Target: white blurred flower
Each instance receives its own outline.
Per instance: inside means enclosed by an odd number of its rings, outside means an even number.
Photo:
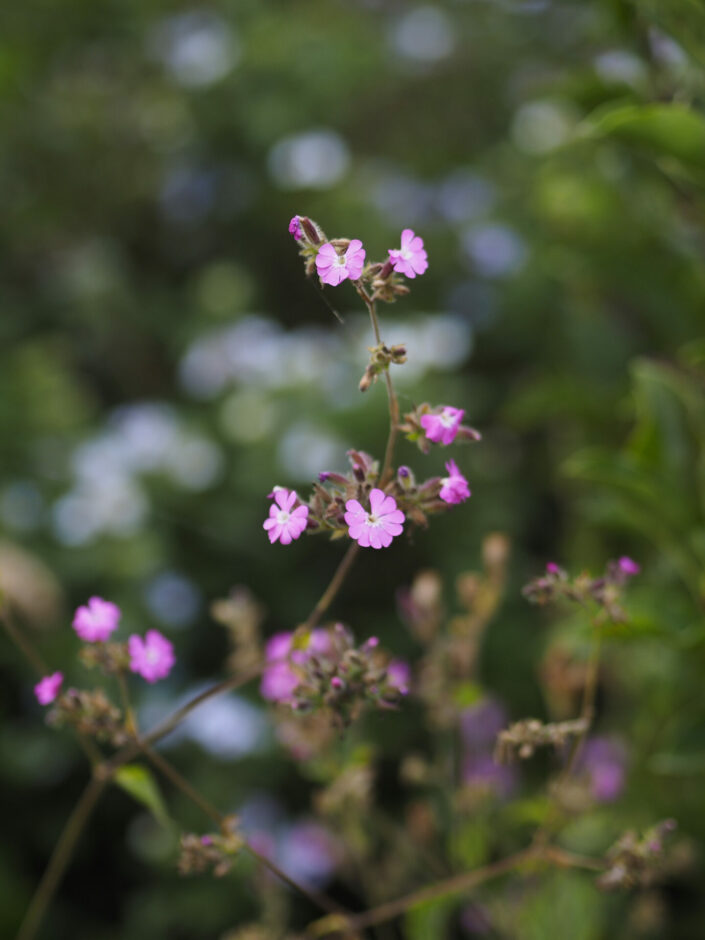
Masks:
[[[343,138],[336,132],[328,129],[312,130],[283,138],[273,146],[269,153],[268,164],[271,175],[281,189],[296,189],[301,188],[326,189],[338,183],[347,172],[350,162],[349,148]]]

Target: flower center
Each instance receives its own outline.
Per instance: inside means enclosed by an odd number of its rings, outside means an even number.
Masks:
[[[447,411],[443,411],[440,416],[440,420],[444,427],[449,428],[454,424],[455,419],[453,414]]]
[[[148,664],[156,664],[159,659],[159,653],[153,648],[148,648],[145,653],[145,658]]]
[[[400,252],[401,258],[408,261],[412,259],[412,253],[408,247],[406,248],[402,248]]]
[[[377,527],[381,526],[381,520],[372,513],[368,513],[366,522],[368,526],[373,527]]]
[[[346,263],[346,259],[344,255],[339,255],[336,262],[339,266],[344,266]]]
[[[285,525],[290,519],[290,513],[282,509],[277,514],[277,523],[280,525]]]

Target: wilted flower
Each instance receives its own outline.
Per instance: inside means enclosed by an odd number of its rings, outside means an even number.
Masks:
[[[34,690],[35,695],[39,704],[44,705],[49,704],[55,700],[58,694],[63,681],[63,674],[58,671],[50,675],[44,677],[35,685]]]
[[[287,490],[283,488],[275,488],[274,495],[275,505],[270,506],[269,517],[263,524],[263,528],[268,531],[268,536],[271,543],[279,540],[281,544],[288,545],[294,540],[299,538],[306,527],[308,518],[309,510],[307,506],[301,505],[294,507],[298,499],[296,492]]]
[[[359,239],[352,239],[343,254],[339,254],[335,247],[330,243],[323,244],[316,255],[316,267],[321,281],[325,284],[336,286],[349,277],[353,281],[358,280],[362,272],[365,259],[365,251]]]
[[[349,527],[349,534],[360,546],[378,549],[389,546],[394,538],[403,532],[404,512],[397,508],[397,504],[394,498],[385,494],[382,490],[375,488],[370,493],[370,512],[364,509],[357,499],[347,500],[346,507],[345,520]]]
[[[456,436],[465,412],[461,409],[445,406],[437,413],[425,414],[421,416],[420,423],[428,440],[445,445],[452,443]]]
[[[130,659],[130,670],[142,676],[147,682],[152,683],[164,678],[169,674],[175,662],[175,657],[172,643],[156,630],[148,630],[144,639],[137,635],[131,635],[128,640],[128,648]]]
[[[73,627],[80,638],[87,642],[103,642],[107,640],[117,627],[121,616],[121,609],[112,602],[106,601],[99,597],[91,597],[87,605],[79,607],[76,611],[73,621]]]
[[[424,249],[423,239],[415,234],[412,229],[403,229],[401,236],[401,248],[389,250],[389,256],[393,263],[394,270],[412,279],[424,273],[428,267],[427,253]]]
[[[449,476],[441,479],[441,483],[440,498],[445,502],[451,504],[457,504],[466,500],[471,494],[467,480],[462,474],[454,461],[450,460],[446,465]]]

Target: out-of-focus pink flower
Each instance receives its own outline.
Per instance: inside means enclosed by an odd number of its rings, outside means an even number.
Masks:
[[[431,441],[445,445],[452,443],[456,436],[465,412],[461,409],[448,406],[441,409],[439,413],[426,414],[421,416],[420,423],[425,432],[426,437]]]
[[[294,216],[290,221],[288,229],[289,233],[297,240],[303,239],[303,232],[301,227],[300,222],[299,216]]]
[[[471,494],[467,480],[462,474],[454,461],[450,460],[446,465],[449,476],[441,479],[442,486],[439,494],[441,499],[447,503],[452,504],[457,504],[462,502],[469,498]]]
[[[353,282],[359,279],[364,265],[365,257],[365,251],[360,240],[352,239],[343,255],[338,253],[333,245],[329,243],[322,245],[316,256],[316,265],[319,277],[323,283],[336,286],[349,277]]]
[[[428,267],[427,253],[424,248],[423,238],[415,235],[412,229],[403,229],[401,236],[401,249],[389,250],[389,256],[393,263],[394,270],[412,279],[424,273]]]
[[[38,702],[42,705],[47,705],[54,701],[59,693],[59,690],[63,682],[63,674],[58,671],[50,675],[43,677],[34,687],[34,692]]]
[[[547,573],[554,575],[560,574],[561,570],[558,564],[554,562],[548,562],[546,565],[546,569]]]
[[[506,726],[507,718],[506,711],[500,703],[490,697],[462,711],[460,719],[460,729],[464,747],[463,778],[466,785],[480,791],[492,793],[497,797],[504,799],[510,795],[516,784],[516,770],[514,766],[498,764],[493,757],[493,751],[498,733]]]
[[[625,575],[630,576],[634,576],[640,573],[641,569],[640,565],[632,559],[627,556],[621,556],[618,561],[618,565],[621,572]]]
[[[175,657],[172,643],[157,631],[152,629],[147,631],[144,639],[137,635],[131,635],[128,640],[128,651],[130,659],[130,670],[142,676],[147,682],[152,683],[164,678],[169,674],[175,662]]]
[[[403,532],[404,512],[398,509],[394,498],[385,494],[382,490],[375,488],[370,492],[370,512],[364,509],[358,500],[352,499],[346,502],[345,520],[349,527],[349,534],[360,546],[378,549],[389,546],[394,538]]]
[[[341,845],[330,831],[315,821],[302,820],[290,827],[281,840],[278,853],[281,866],[285,872],[310,887],[320,887],[330,880],[341,860]]]
[[[388,684],[397,689],[402,695],[408,694],[411,677],[411,669],[409,665],[406,661],[399,659],[392,659],[387,667],[386,673]]]
[[[307,506],[300,505],[293,509],[298,497],[295,491],[289,491],[283,488],[275,488],[273,495],[275,505],[270,506],[269,517],[263,524],[263,528],[268,531],[268,536],[271,544],[278,540],[287,546],[293,540],[298,539],[306,527],[309,510]]]
[[[80,638],[86,642],[106,642],[118,626],[121,615],[121,609],[112,602],[106,601],[99,597],[91,597],[87,605],[79,607],[74,614],[73,627]]]
[[[300,682],[300,678],[294,666],[304,664],[312,655],[325,655],[331,651],[331,640],[328,630],[318,628],[312,630],[306,647],[293,649],[293,632],[284,632],[276,634],[269,639],[265,647],[265,657],[268,663],[263,671],[260,687],[260,694],[268,700],[287,704]]]
[[[598,802],[613,802],[620,796],[624,788],[626,772],[626,757],[624,749],[620,743],[609,737],[596,736],[585,743],[579,762],[579,769],[588,776],[592,796]]]

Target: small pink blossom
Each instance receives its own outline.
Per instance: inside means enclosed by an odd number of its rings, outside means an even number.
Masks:
[[[561,570],[558,564],[554,562],[548,562],[546,565],[546,569],[547,573],[554,575],[560,575]]]
[[[439,496],[445,502],[451,504],[457,504],[462,502],[469,498],[471,494],[467,480],[462,474],[454,461],[450,460],[446,465],[449,476],[440,480],[442,485]]]
[[[175,663],[175,657],[172,643],[156,630],[148,630],[144,639],[137,635],[131,635],[128,640],[128,651],[130,659],[130,670],[140,675],[148,682],[153,683],[167,676]]]
[[[387,667],[387,680],[390,686],[398,690],[403,695],[408,694],[411,677],[411,670],[409,665],[406,661],[399,659],[392,659]]]
[[[293,508],[298,499],[296,492],[287,490],[276,486],[272,494],[275,504],[270,507],[269,517],[263,524],[263,528],[268,531],[268,536],[271,544],[278,540],[287,546],[293,540],[298,539],[306,527],[309,510],[307,506],[301,505]]]
[[[385,494],[382,490],[375,488],[370,492],[370,512],[364,509],[357,499],[351,499],[346,502],[345,520],[349,527],[349,534],[360,546],[378,549],[389,546],[393,538],[403,533],[404,512],[398,509],[394,498]]]
[[[118,626],[121,615],[121,609],[113,603],[98,597],[91,597],[87,605],[79,607],[76,611],[73,621],[73,627],[80,638],[86,642],[106,642]]]
[[[452,443],[456,436],[465,412],[461,409],[448,406],[442,408],[440,412],[421,416],[420,423],[428,440],[445,445]]]
[[[56,672],[52,674],[44,677],[34,686],[34,692],[38,702],[42,705],[47,705],[54,701],[58,694],[64,678],[62,672]]]
[[[329,243],[322,245],[316,256],[316,265],[319,276],[323,283],[336,286],[349,277],[353,281],[358,280],[362,272],[365,259],[365,251],[360,240],[352,239],[343,255],[338,253],[333,245]]]
[[[395,271],[402,274],[411,279],[424,273],[428,267],[427,253],[424,248],[423,238],[415,235],[412,229],[403,229],[401,236],[401,249],[388,250]]]
[[[641,569],[640,565],[632,559],[627,556],[622,556],[618,561],[619,568],[624,575],[631,576],[639,574]]]
[[[294,216],[290,221],[288,229],[289,233],[297,240],[303,239],[303,231],[300,224],[300,220],[299,216]]]

